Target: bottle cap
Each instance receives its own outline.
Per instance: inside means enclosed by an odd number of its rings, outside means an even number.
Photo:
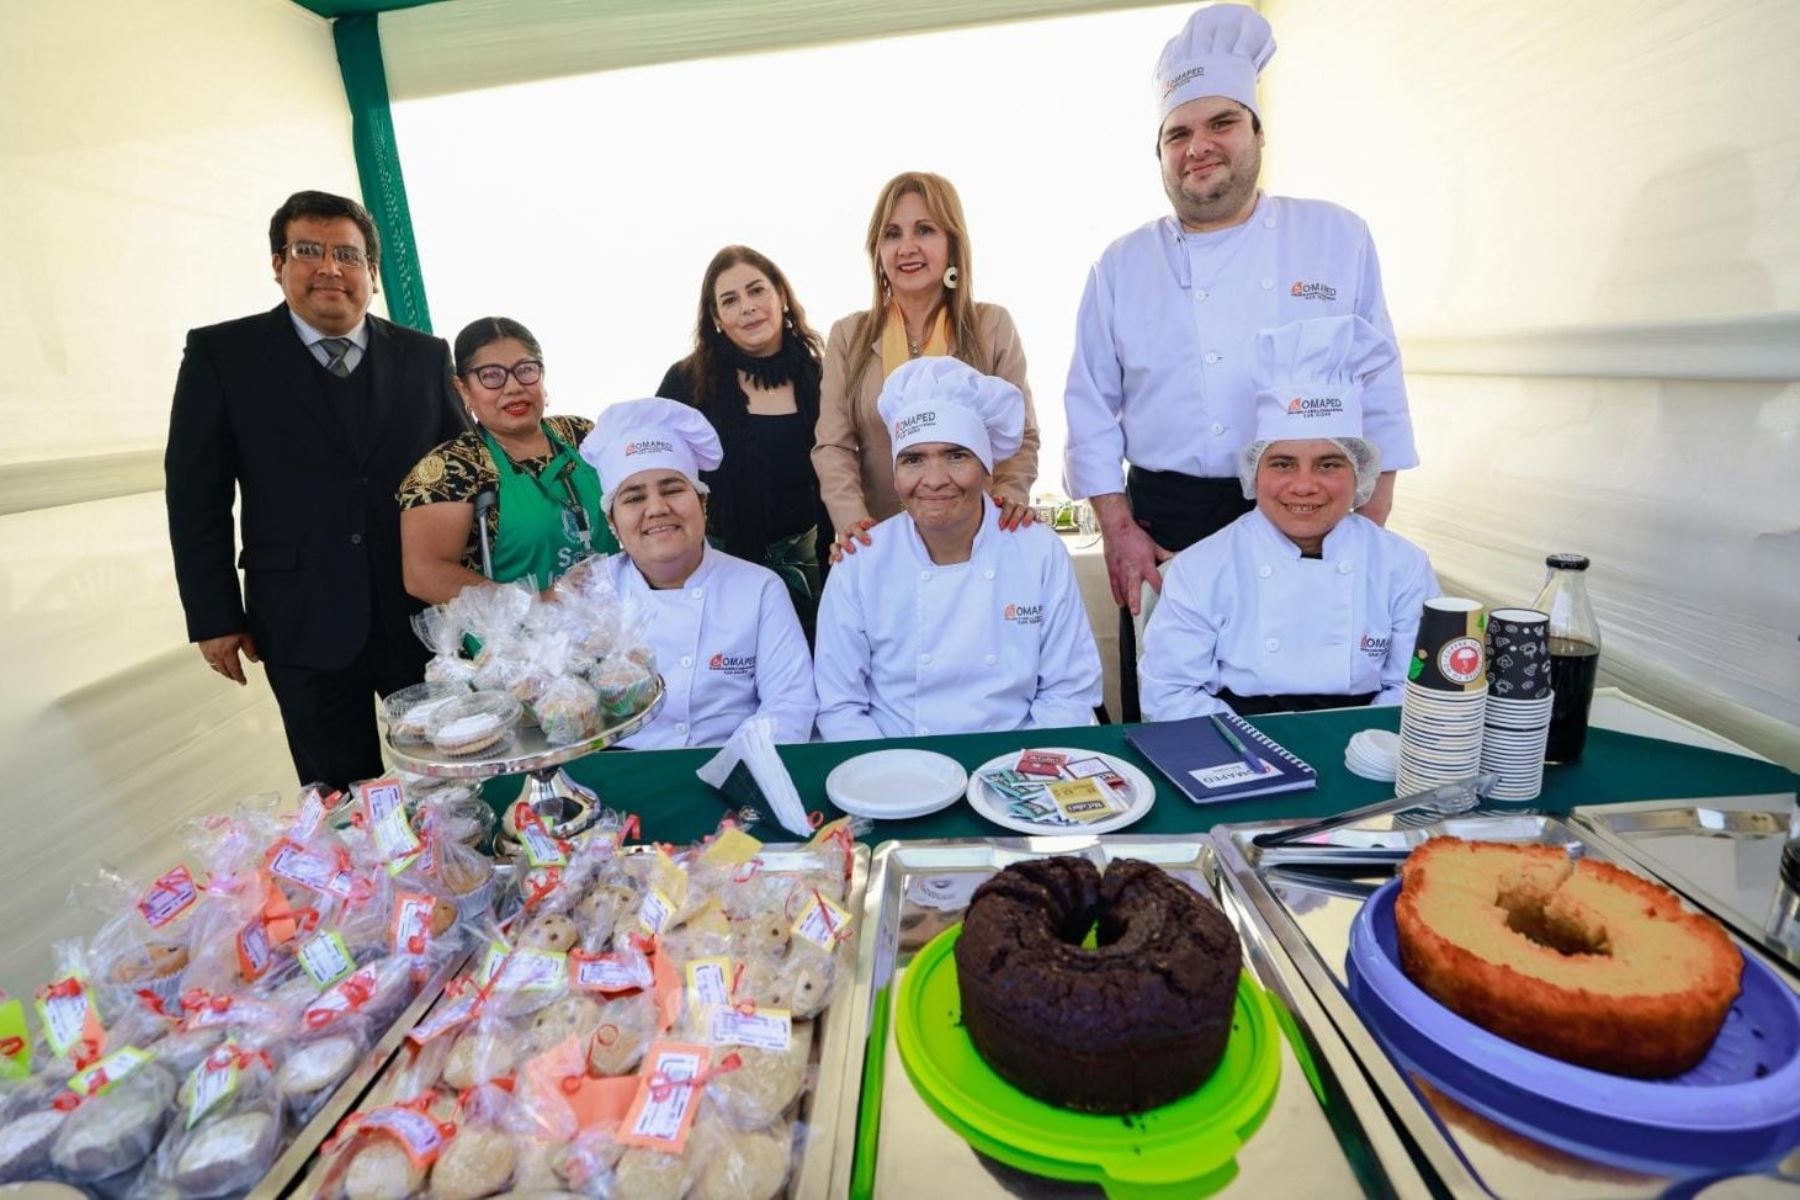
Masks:
[[[1547,567],[1554,569],[1580,571],[1586,570],[1590,564],[1588,557],[1581,554],[1559,553],[1548,555],[1545,561]]]

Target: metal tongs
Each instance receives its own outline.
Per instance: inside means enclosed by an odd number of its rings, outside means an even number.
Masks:
[[[1496,775],[1483,773],[1414,794],[1353,809],[1333,816],[1255,835],[1251,841],[1258,851],[1258,866],[1304,865],[1310,867],[1394,866],[1410,854],[1411,846],[1356,847],[1321,844],[1311,840],[1322,834],[1377,817],[1394,816],[1397,825],[1422,826],[1475,809],[1482,795],[1495,785]]]

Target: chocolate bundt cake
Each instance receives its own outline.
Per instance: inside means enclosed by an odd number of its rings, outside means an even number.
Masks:
[[[963,1023],[981,1057],[1003,1078],[1031,1096],[1062,1107],[1105,1114],[1135,1113],[1169,1103],[1198,1089],[1217,1067],[1230,1037],[1242,948],[1229,921],[1215,905],[1153,864],[1124,858],[1111,862],[1104,875],[1086,858],[1057,857],[1019,862],[1001,871],[975,890],[955,951]],[[1090,950],[1081,943],[1095,929],[1098,945]]]

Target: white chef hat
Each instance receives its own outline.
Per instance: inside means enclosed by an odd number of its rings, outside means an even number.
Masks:
[[[877,402],[878,412],[889,431],[896,460],[904,449],[918,443],[943,442],[963,446],[975,453],[990,474],[996,461],[1010,457],[1022,443],[1024,408],[1022,392],[1008,381],[981,373],[956,358],[935,356],[911,360],[894,371],[886,380]]]
[[[601,411],[593,429],[578,447],[582,457],[596,468],[602,485],[601,508],[609,514],[615,492],[632,476],[648,469],[674,469],[687,477],[702,494],[709,489],[699,480],[699,471],[717,469],[724,457],[718,433],[697,408],[670,399],[655,397],[618,402]]]
[[[1203,96],[1223,96],[1257,111],[1256,86],[1259,73],[1275,53],[1276,45],[1269,22],[1251,8],[1238,4],[1218,4],[1193,12],[1181,32],[1164,46],[1156,66],[1154,77],[1159,126],[1176,107]]]
[[[1254,439],[1240,454],[1239,472],[1246,499],[1255,497],[1255,478],[1260,459],[1271,443],[1288,440],[1325,439],[1337,444],[1356,466],[1356,507],[1364,504],[1372,493],[1381,469],[1379,449],[1363,437],[1363,393],[1366,383],[1395,362],[1397,353],[1391,341],[1359,314],[1306,319],[1260,331],[1255,338],[1256,423]]]

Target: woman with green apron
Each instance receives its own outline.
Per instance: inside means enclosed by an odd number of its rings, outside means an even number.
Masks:
[[[400,487],[403,579],[408,593],[428,603],[445,603],[470,584],[530,579],[534,587],[545,590],[583,559],[616,552],[619,546],[600,511],[601,480],[576,449],[593,424],[575,416],[545,416],[544,368],[540,344],[521,323],[494,316],[472,323],[458,335],[454,347],[457,390],[478,426],[433,449],[411,471]]]

